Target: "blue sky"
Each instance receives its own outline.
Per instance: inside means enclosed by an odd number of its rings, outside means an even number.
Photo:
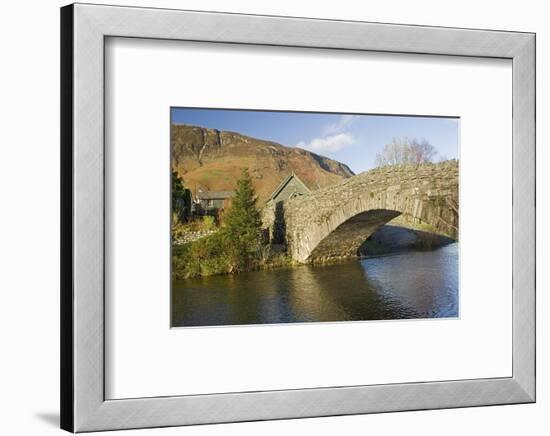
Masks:
[[[436,160],[440,158],[459,158],[459,119],[451,118],[381,115],[358,115],[294,112],[254,111],[186,108],[171,108],[172,122],[231,131],[258,138],[277,142],[286,146],[297,146],[334,159],[346,164],[356,173],[368,170],[375,166],[375,156],[394,138],[425,139],[437,149],[438,153]]]

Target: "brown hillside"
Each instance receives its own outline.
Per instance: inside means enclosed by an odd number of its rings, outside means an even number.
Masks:
[[[184,184],[195,194],[199,186],[209,190],[230,190],[234,188],[243,168],[248,167],[261,205],[265,202],[283,179],[293,172],[312,190],[331,185],[355,174],[344,164],[336,161],[296,147],[286,147],[280,144],[249,137],[236,133],[185,125],[173,124],[171,133],[172,153],[172,166],[184,180]]]

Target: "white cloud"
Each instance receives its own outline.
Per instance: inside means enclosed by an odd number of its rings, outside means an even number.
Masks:
[[[356,138],[349,132],[349,128],[357,116],[355,115],[342,115],[335,123],[326,125],[322,128],[322,132],[320,136],[308,142],[304,141],[301,141],[295,146],[319,153],[328,153],[338,151],[354,143]]]
[[[314,139],[307,143],[301,140],[296,146],[302,148],[315,152],[333,152],[338,151],[349,145],[353,144],[355,141],[354,137],[349,133],[339,133],[339,134],[320,137]]]
[[[323,130],[323,135],[333,135],[338,133],[342,133],[350,127],[354,120],[358,116],[354,115],[342,115],[336,123],[327,125]]]

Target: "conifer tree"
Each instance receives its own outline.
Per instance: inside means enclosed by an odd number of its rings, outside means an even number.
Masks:
[[[176,171],[172,170],[172,176],[171,180],[172,186],[172,197],[171,201],[172,207],[172,211],[176,216],[177,221],[186,221],[191,211],[191,195],[189,190],[184,187],[183,181]]]
[[[230,208],[224,216],[225,234],[228,239],[232,259],[237,263],[236,268],[240,269],[247,266],[259,248],[261,231],[261,218],[259,209],[257,207],[257,199],[250,175],[248,169],[244,169],[237,183],[237,189]]]

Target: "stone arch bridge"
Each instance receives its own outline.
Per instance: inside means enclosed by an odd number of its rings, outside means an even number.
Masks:
[[[458,161],[453,160],[435,164],[430,164],[384,167],[365,172],[344,180],[338,184],[315,191],[308,195],[291,198],[282,202],[268,205],[264,210],[264,225],[269,228],[271,241],[276,244],[286,244],[288,252],[294,260],[304,263],[355,256],[362,243],[379,228],[399,215],[403,215],[406,221],[427,224],[431,231],[457,239],[459,222],[458,209],[459,202],[458,171]]]

